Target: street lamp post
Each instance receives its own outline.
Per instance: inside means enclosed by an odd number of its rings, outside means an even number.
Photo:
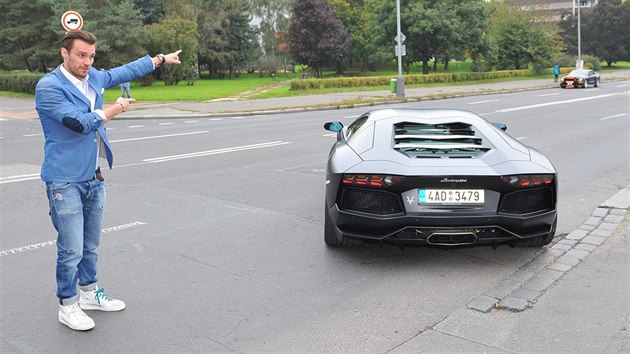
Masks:
[[[577,27],[578,27],[577,31],[578,39],[578,60],[581,60],[581,20],[580,11],[581,5],[580,1],[582,0],[576,0],[577,2],[578,23]]]
[[[404,87],[404,82],[402,74],[402,45],[403,39],[401,30],[400,9],[400,0],[396,0],[397,14],[397,34],[396,39],[398,48],[397,52],[398,66],[398,76],[396,82],[396,96],[401,97],[405,96]]]

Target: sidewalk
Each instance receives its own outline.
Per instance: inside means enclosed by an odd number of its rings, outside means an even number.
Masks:
[[[555,88],[560,89],[558,83],[554,83],[552,78],[506,82],[411,88],[405,89],[405,97],[399,97],[387,90],[336,93],[264,99],[228,100],[224,99],[202,102],[173,102],[163,103],[141,102],[134,103],[129,111],[117,116],[116,119],[149,119],[236,116],[278,113],[289,113],[298,111],[360,107],[369,107],[382,104],[439,99],[462,96],[512,92],[538,89]],[[34,109],[34,99],[29,99],[0,96],[0,118],[13,118],[36,119],[37,115]],[[603,75],[602,86],[613,81],[630,80],[630,70],[617,70]]]
[[[485,293],[471,300],[467,307],[457,310],[431,328],[426,329],[391,352],[397,353],[422,352],[519,352],[544,353],[630,353],[630,289],[629,226],[628,209],[630,205],[630,185],[601,204],[585,222],[565,238],[547,249]]]

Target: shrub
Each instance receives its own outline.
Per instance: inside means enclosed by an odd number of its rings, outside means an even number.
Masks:
[[[404,81],[408,84],[424,84],[458,82],[496,79],[514,77],[524,77],[536,75],[536,72],[532,70],[507,70],[503,71],[483,72],[469,72],[443,73],[423,75],[404,75]],[[304,90],[328,88],[376,86],[388,86],[390,81],[394,77],[388,76],[376,76],[372,77],[350,77],[319,79],[306,79],[292,80],[290,83],[290,90]]]
[[[0,73],[0,90],[14,92],[18,93],[35,94],[35,88],[38,82],[45,74],[40,73],[20,72],[12,72],[8,73]]]

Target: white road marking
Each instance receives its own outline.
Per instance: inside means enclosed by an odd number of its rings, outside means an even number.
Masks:
[[[221,121],[224,119],[222,118],[210,118],[207,120],[212,121]]]
[[[539,97],[543,97],[552,96],[559,95],[559,93],[552,93],[548,94],[541,94],[537,96]]]
[[[527,139],[527,137],[517,137],[516,140],[523,140]]]
[[[332,133],[328,134],[323,134],[324,137],[333,137],[337,136],[337,133]]]
[[[185,121],[185,123],[196,123],[200,121],[197,120],[188,120],[190,121]]]
[[[621,84],[619,85],[615,86],[617,87],[626,87],[630,85],[628,84]]]
[[[621,114],[614,115],[601,118],[600,119],[601,121],[620,117],[627,115],[625,113],[621,113]]]
[[[40,179],[40,174],[30,174],[28,175],[22,175],[14,176],[0,177],[0,184],[19,182],[33,180]]]
[[[29,245],[6,250],[0,251],[0,257],[18,254],[33,250],[50,246],[55,245],[57,241],[55,240],[50,240]],[[148,224],[144,222],[137,221],[130,223],[116,226],[104,229],[102,229],[102,233],[110,233]]]
[[[532,105],[515,107],[496,111],[503,113],[516,111],[529,109],[542,107],[554,105],[563,104],[582,101],[597,99],[602,98],[618,95],[615,93],[609,94],[574,99],[561,101],[556,101],[538,104]]]
[[[197,131],[195,132],[181,133],[164,135],[152,136],[142,137],[136,138],[122,139],[114,140],[110,140],[110,143],[119,142],[135,141],[144,140],[155,139],[182,136],[200,134],[209,133],[209,131]]]
[[[470,102],[467,104],[471,105],[487,103],[492,102],[496,102],[500,101],[497,99],[493,99],[495,100],[486,100],[482,101]]]
[[[22,135],[24,137],[30,137],[39,136],[43,136],[43,133],[36,133],[32,134],[28,134]]]
[[[161,123],[158,123],[158,125],[172,125],[175,123],[171,122],[165,122]]]
[[[290,142],[279,141],[270,142],[257,144],[248,145],[219,149],[198,152],[176,155],[166,156],[154,158],[146,159],[142,160],[143,162],[154,163],[170,161],[182,159],[200,157],[218,154],[228,153],[246,150],[257,149],[278,146],[283,145],[290,144]]]
[[[348,116],[342,117],[345,119],[355,119],[359,117],[358,115],[354,115],[352,116]]]
[[[126,127],[132,129],[144,127],[144,125],[133,125],[131,126]]]

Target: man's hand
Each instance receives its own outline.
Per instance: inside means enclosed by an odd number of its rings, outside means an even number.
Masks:
[[[122,112],[126,112],[128,108],[128,107],[131,103],[136,101],[135,99],[131,98],[126,98],[120,97],[114,102],[122,108]]]
[[[165,57],[165,64],[181,64],[181,62],[179,58],[179,54],[183,51],[181,49],[169,54],[166,54]]]

